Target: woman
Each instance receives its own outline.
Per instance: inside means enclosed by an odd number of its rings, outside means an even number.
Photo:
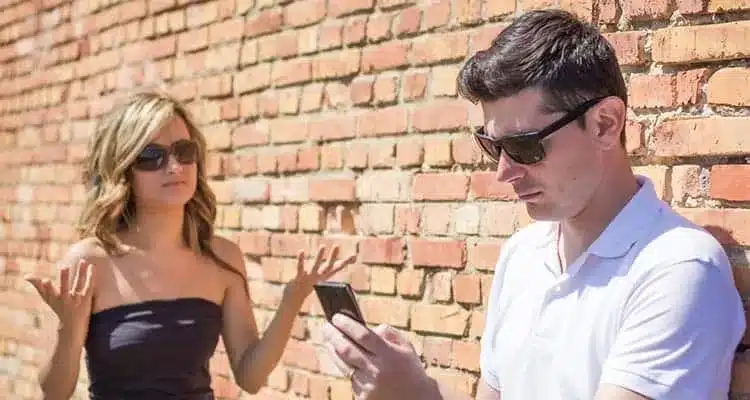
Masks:
[[[45,399],[67,399],[72,395],[77,381],[81,352],[85,346],[91,399],[213,399],[208,364],[221,334],[237,385],[249,393],[258,392],[281,357],[297,313],[316,282],[325,280],[354,261],[354,255],[340,261],[335,246],[324,261],[324,248],[319,249],[312,265],[305,267],[303,251],[297,255],[297,276],[286,285],[278,311],[261,339],[258,332],[247,287],[243,255],[237,245],[214,234],[215,198],[205,179],[205,140],[184,107],[167,95],[145,91],[130,97],[103,117],[94,132],[85,164],[84,177],[91,184],[78,227],[82,240],[74,244],[60,263],[59,286],[37,277],[26,278],[60,319],[55,350],[39,376]]]

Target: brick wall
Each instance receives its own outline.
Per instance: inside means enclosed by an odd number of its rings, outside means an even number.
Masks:
[[[0,391],[16,399],[40,398],[33,379],[53,337],[55,319],[21,277],[28,273],[52,274],[55,262],[75,239],[71,224],[83,198],[77,168],[93,123],[121,93],[141,85],[164,84],[196,113],[207,135],[210,148],[209,172],[220,203],[218,226],[245,251],[259,324],[266,325],[279,301],[282,285],[293,274],[295,250],[332,242],[359,253],[358,263],[344,277],[356,288],[367,320],[407,329],[432,374],[470,393],[478,380],[479,339],[494,262],[504,239],[530,221],[507,187],[494,182],[492,168],[483,163],[465,128],[482,120],[478,109],[456,98],[454,79],[461,62],[476,50],[484,48],[517,11],[552,5],[570,9],[599,22],[617,49],[630,90],[632,104],[627,136],[636,169],[654,179],[659,194],[684,214],[712,230],[732,254],[739,289],[750,292],[747,254],[750,243],[750,168],[745,157],[750,153],[750,67],[750,2],[746,0],[604,0],[592,1],[424,0],[217,0],[202,2],[184,0],[86,0],[3,0],[0,10]],[[321,319],[316,297],[310,296],[297,323],[282,365],[272,374],[261,398],[351,398],[349,382],[333,375],[332,363],[318,356],[315,344]],[[228,379],[227,359],[220,348],[212,362],[217,393],[235,399],[238,391]],[[750,394],[750,365],[738,357],[732,392]],[[76,398],[86,391],[86,374],[83,368]]]

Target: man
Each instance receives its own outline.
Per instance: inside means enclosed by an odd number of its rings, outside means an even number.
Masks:
[[[633,175],[625,147],[624,133],[627,105],[626,88],[613,49],[594,27],[558,10],[526,12],[500,33],[489,49],[476,53],[459,72],[458,84],[462,97],[481,104],[485,125],[474,134],[482,150],[497,163],[497,180],[510,183],[535,222],[516,233],[505,243],[498,260],[487,307],[485,330],[481,340],[481,377],[476,396],[481,399],[534,400],[727,399],[733,356],[745,328],[743,306],[734,284],[730,263],[720,244],[707,232],[689,222],[660,201],[649,178]],[[324,331],[325,341],[352,370],[352,386],[359,399],[463,399],[426,375],[416,354],[402,334],[382,325],[372,331],[340,314]]]

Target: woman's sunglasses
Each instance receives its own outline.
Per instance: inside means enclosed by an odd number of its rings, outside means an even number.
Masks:
[[[196,142],[192,140],[180,139],[169,146],[165,146],[157,144],[149,144],[137,157],[133,165],[134,168],[143,171],[155,171],[163,168],[168,164],[169,154],[174,155],[177,162],[181,164],[186,165],[196,162],[198,151],[198,147]]]
[[[499,138],[495,138],[487,135],[483,126],[476,129],[474,133],[474,137],[479,146],[488,157],[497,164],[503,151],[514,161],[520,164],[533,164],[542,161],[545,156],[545,151],[541,141],[545,138],[581,116],[605,97],[599,97],[587,101],[567,113],[562,117],[541,130],[523,133]]]

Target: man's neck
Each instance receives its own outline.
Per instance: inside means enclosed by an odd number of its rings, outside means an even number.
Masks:
[[[602,233],[639,190],[639,185],[632,172],[628,169],[629,171],[616,179],[608,180],[614,183],[602,186],[596,190],[591,200],[582,212],[571,218],[564,220],[560,225],[560,231],[558,247],[558,252],[562,269],[565,270],[569,264],[574,262]]]

